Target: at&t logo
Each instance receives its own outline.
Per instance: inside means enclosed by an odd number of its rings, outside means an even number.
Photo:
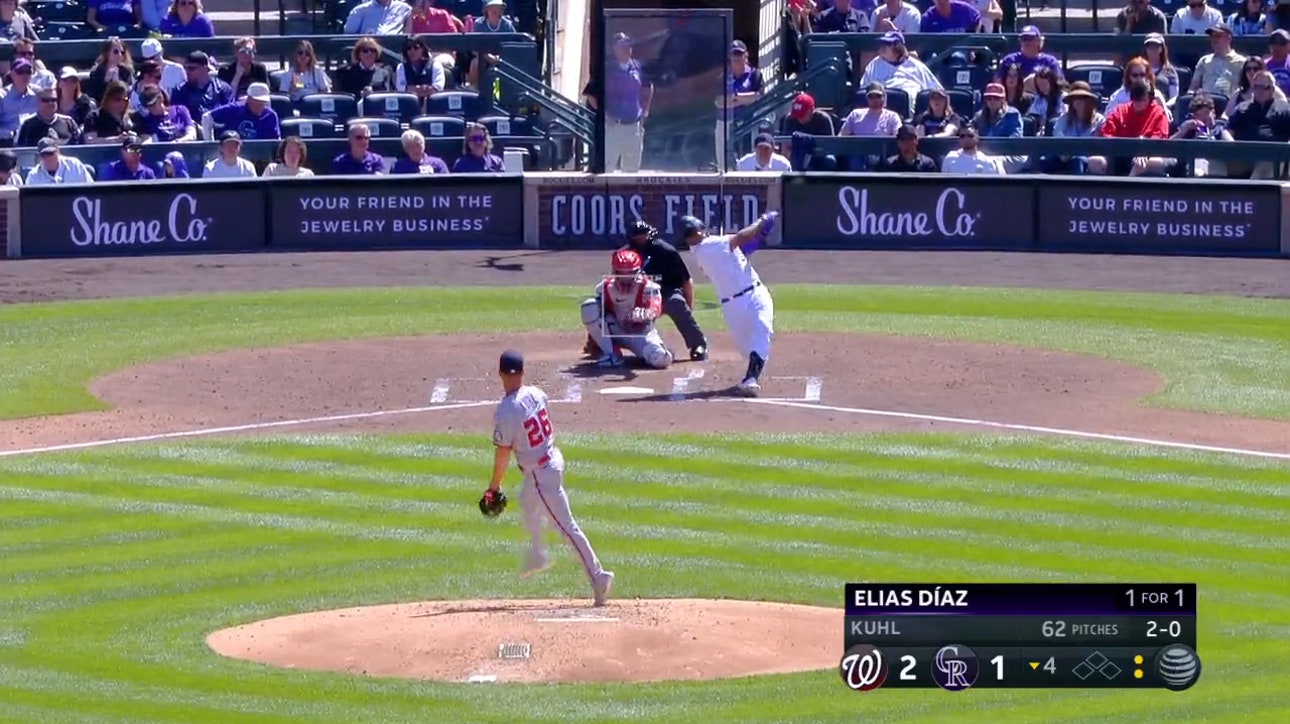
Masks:
[[[864,644],[854,646],[847,650],[840,664],[840,672],[843,680],[850,689],[857,691],[867,691],[877,689],[885,683],[888,675],[888,659],[881,650],[871,645]]]

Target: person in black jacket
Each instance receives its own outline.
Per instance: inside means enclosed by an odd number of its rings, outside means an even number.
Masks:
[[[1236,141],[1257,141],[1287,143],[1290,139],[1290,102],[1276,98],[1278,91],[1272,72],[1264,70],[1255,75],[1251,83],[1252,99],[1240,104],[1230,116],[1227,129]],[[1257,179],[1273,178],[1275,174],[1274,162],[1260,162],[1253,165],[1250,178]],[[1245,177],[1244,171],[1251,166],[1234,161],[1228,163],[1229,177]]]
[[[935,173],[939,171],[937,162],[918,151],[918,137],[915,127],[909,124],[904,124],[897,130],[896,139],[898,153],[885,159],[878,169],[881,171],[903,173]]]

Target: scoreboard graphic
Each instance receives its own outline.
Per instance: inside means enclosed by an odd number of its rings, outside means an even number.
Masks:
[[[939,688],[954,692],[975,688],[1144,688],[1183,691],[1196,684],[1201,672],[1196,630],[1197,584],[852,584],[846,586],[844,653],[838,669],[847,688],[857,691],[898,688]]]

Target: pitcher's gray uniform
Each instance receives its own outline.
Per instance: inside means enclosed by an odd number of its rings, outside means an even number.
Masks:
[[[519,499],[522,507],[523,522],[530,535],[530,547],[520,575],[529,575],[549,567],[549,560],[541,536],[543,516],[547,517],[574,548],[599,598],[604,599],[600,594],[613,574],[605,571],[589,542],[572,515],[563,485],[564,463],[562,453],[554,442],[555,435],[549,415],[548,395],[536,386],[525,385],[503,397],[494,413],[494,445],[511,447],[517,464],[524,477]]]

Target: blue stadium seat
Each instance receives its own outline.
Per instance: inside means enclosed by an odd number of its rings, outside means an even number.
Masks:
[[[990,81],[992,74],[989,69],[981,66],[960,66],[944,65],[936,72],[937,76],[946,90],[956,89],[977,92],[983,90],[985,85]]]
[[[436,115],[419,117],[410,121],[410,127],[429,139],[436,138],[446,138],[460,140],[465,134],[465,123],[463,119],[454,116]]]
[[[1083,81],[1089,84],[1090,88],[1104,98],[1110,96],[1123,85],[1123,69],[1110,65],[1076,65],[1067,69],[1065,76],[1068,83]]]
[[[409,93],[388,92],[390,93],[374,93],[365,97],[361,104],[362,115],[366,117],[387,118],[395,119],[400,122],[409,122],[420,114],[420,100],[416,95]]]
[[[397,138],[402,134],[403,129],[399,121],[391,118],[369,117],[351,118],[346,124],[346,135],[348,135],[349,128],[356,124],[361,123],[365,124],[369,129],[373,138]]]
[[[888,88],[886,92],[886,107],[900,115],[902,119],[908,119],[911,114],[911,100],[904,90]]]
[[[357,103],[353,97],[347,94],[339,93],[309,94],[296,103],[296,108],[302,117],[319,118],[326,119],[334,123],[343,123],[348,119],[359,115]]]
[[[270,84],[271,93],[279,93],[282,86],[282,80],[291,72],[290,69],[282,69],[269,72]]]
[[[38,29],[37,34],[39,39],[43,41],[64,40],[80,40],[91,39],[99,37],[98,32],[92,27],[82,22],[49,22]]]
[[[534,129],[531,121],[527,118],[517,116],[497,115],[488,115],[479,118],[477,122],[483,124],[491,136],[508,136],[523,137],[540,135]]]
[[[338,137],[335,126],[330,120],[315,118],[287,118],[280,121],[282,137],[297,136],[303,138],[310,138],[329,139]]]
[[[104,33],[108,36],[115,36],[124,39],[146,38],[149,34],[148,29],[142,26],[122,25],[106,26]]]
[[[472,120],[481,116],[487,111],[487,102],[475,91],[445,91],[431,96],[427,99],[426,110],[426,115],[452,115]]]
[[[1023,137],[1035,137],[1038,133],[1038,119],[1034,116],[1030,115],[1022,116]]]
[[[1187,92],[1190,86],[1193,74],[1193,70],[1185,67],[1176,67],[1176,71],[1179,79],[1179,94]]]
[[[1176,101],[1173,111],[1173,116],[1172,129],[1175,130],[1185,121],[1190,118],[1190,103],[1195,94],[1189,93],[1180,93]],[[1218,94],[1214,94],[1210,96],[1213,99],[1215,108],[1215,116],[1221,114],[1229,101],[1229,96]]]
[[[964,90],[948,90],[950,109],[955,113],[966,120],[974,114],[977,108],[977,94]],[[925,90],[919,93],[915,100],[912,115],[916,115],[928,110],[930,91]]]
[[[285,119],[294,117],[296,112],[292,100],[288,95],[275,93],[271,95],[271,108],[276,112],[280,119]]]
[[[83,22],[87,13],[87,6],[73,0],[29,0],[24,6],[26,13],[34,19],[38,19],[46,23],[57,22]]]

